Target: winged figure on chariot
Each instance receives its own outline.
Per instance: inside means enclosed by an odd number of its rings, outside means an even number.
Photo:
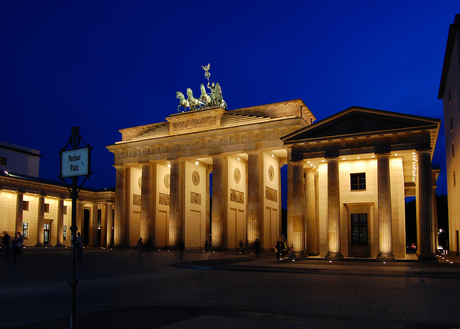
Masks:
[[[195,98],[191,89],[187,87],[187,99],[182,92],[178,91],[176,93],[176,98],[179,99],[178,111],[180,111],[180,107],[183,107],[183,112],[187,110],[187,106],[191,111],[206,108],[219,106],[227,110],[227,105],[222,95],[222,89],[219,83],[210,83],[209,80],[210,75],[209,71],[210,67],[210,63],[206,66],[201,66],[205,71],[205,76],[208,80],[207,87],[211,92],[207,93],[203,83],[200,87],[201,94],[199,98]]]

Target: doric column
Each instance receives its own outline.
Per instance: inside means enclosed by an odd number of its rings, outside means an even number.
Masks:
[[[100,232],[100,238],[99,245],[102,246],[106,246],[106,241],[107,221],[107,215],[108,207],[106,203],[102,203],[100,204],[101,210],[101,223],[99,228],[98,228]]]
[[[84,206],[85,206],[83,202],[77,200],[76,218],[77,232],[77,233],[80,232],[83,237],[83,232],[84,214]]]
[[[142,174],[141,197],[141,205],[140,228],[140,234],[145,244],[150,238],[152,241],[152,245],[155,246],[155,204],[154,199],[155,193],[156,171],[155,164],[146,163],[142,165]]]
[[[171,161],[170,186],[170,207],[169,230],[169,245],[178,245],[179,241],[184,239],[184,220],[185,184],[185,168],[184,161],[179,160]]]
[[[113,207],[112,203],[108,203],[107,206],[107,221],[106,226],[107,242],[107,247],[109,247],[113,246]]]
[[[19,191],[18,190],[17,197],[16,208],[16,212],[15,229],[14,236],[17,236],[17,232],[21,232],[22,235],[23,229],[23,193]]]
[[[38,208],[37,229],[37,242],[36,246],[44,246],[44,195],[39,195],[38,198]]]
[[[306,195],[305,199],[306,203],[306,213],[305,211],[306,219],[306,232],[307,250],[307,254],[314,256],[318,255],[317,246],[317,236],[316,213],[316,202],[315,179],[315,169],[310,168],[305,171],[306,177],[306,183],[305,185]]]
[[[262,207],[263,205],[263,161],[261,152],[250,152],[248,155],[248,210],[247,242],[250,246],[257,238],[261,242],[261,246],[264,246],[263,235],[263,218],[264,212]]]
[[[294,198],[293,193],[293,162],[289,161],[288,160],[287,169],[287,239],[289,244],[290,242],[294,240],[293,235],[294,218],[293,207],[293,202]],[[290,154],[289,153],[288,158],[289,159],[290,158]],[[289,149],[288,152],[290,153]]]
[[[116,166],[116,185],[115,202],[114,225],[114,243],[116,247],[124,247],[127,243],[126,239],[125,222],[126,187],[126,168],[121,166]]]
[[[292,215],[292,222],[293,226],[292,233],[292,239],[288,239],[288,243],[293,245],[294,250],[297,255],[301,256],[305,256],[305,218],[304,214],[305,208],[305,193],[304,177],[303,162],[294,162],[292,165],[292,180],[293,188],[292,201],[290,205],[292,209],[291,213]]]
[[[327,158],[328,187],[328,253],[325,258],[334,259],[340,259],[343,257],[341,253],[341,241],[340,218],[340,202],[339,179],[339,166],[337,157]]]
[[[433,225],[432,234],[432,238],[434,242],[435,253],[437,253],[439,243],[438,228],[437,203],[436,189],[437,187],[437,179],[441,170],[438,166],[438,168],[433,168],[432,166],[432,213],[433,219],[432,221]]]
[[[430,150],[424,150],[422,151],[417,151],[418,162],[416,196],[417,239],[418,241],[417,254],[419,260],[436,260],[435,249],[433,238],[433,231],[432,201],[432,179],[431,158],[431,154]]]
[[[282,233],[283,220],[283,213],[282,208],[283,210],[282,201],[282,188],[281,171],[281,167],[283,166],[279,161],[278,172],[278,180],[279,180],[278,184],[279,188],[278,187],[279,193],[279,201],[278,199],[279,207],[278,222],[279,224],[277,229],[278,237],[281,237]],[[271,245],[272,247],[274,242],[274,241],[270,241]]]
[[[63,239],[64,210],[64,200],[62,197],[58,199],[58,203],[57,222],[57,240],[56,247],[60,247],[64,246]]]
[[[206,239],[209,243],[211,240],[211,204],[210,185],[210,175],[212,171],[212,169],[208,168],[206,170]]]
[[[391,199],[390,171],[389,160],[390,153],[377,154],[377,164],[378,186],[378,212],[379,234],[379,253],[377,257],[379,259],[389,260],[394,259],[392,235],[392,222]]]
[[[221,249],[225,247],[224,242],[224,231],[227,215],[227,199],[226,201],[228,183],[227,178],[228,165],[226,156],[221,155],[219,156],[213,156],[213,166],[212,173],[213,171],[212,188],[212,247],[214,248]]]
[[[91,230],[89,232],[90,236],[90,243],[93,247],[97,247],[98,245],[98,210],[99,208],[97,203],[93,203],[92,206],[91,216],[90,221],[89,229]]]

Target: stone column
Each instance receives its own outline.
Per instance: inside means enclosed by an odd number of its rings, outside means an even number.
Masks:
[[[212,199],[212,247],[216,249],[222,249],[226,247],[224,243],[224,229],[227,217],[227,190],[228,186],[227,177],[228,165],[227,158],[222,155],[218,156],[213,156],[213,162]]]
[[[155,240],[154,242],[155,233],[155,204],[154,200],[155,190],[154,182],[156,181],[156,168],[151,164],[147,163],[142,165],[142,174],[141,197],[141,205],[140,228],[140,235],[143,239],[144,245],[150,238],[152,241],[152,245],[155,246]]]
[[[210,175],[212,171],[212,169],[208,168],[206,170],[206,239],[209,243],[211,239],[211,204],[210,185]]]
[[[112,229],[114,224],[113,223],[113,207],[112,203],[108,203],[107,206],[107,222],[106,226],[107,242],[107,247],[109,247],[113,246],[113,229]]]
[[[288,239],[289,245],[293,244],[294,252],[299,256],[306,256],[305,251],[305,218],[304,214],[305,208],[305,193],[304,175],[303,162],[294,162],[292,165],[292,182],[293,188],[292,201],[290,204],[291,208],[293,229],[292,230],[292,239]]]
[[[126,239],[125,222],[126,191],[126,168],[121,166],[116,166],[116,185],[115,202],[114,225],[114,243],[115,247],[124,247],[127,243]]]
[[[289,243],[294,240],[293,235],[294,220],[293,205],[293,198],[294,200],[293,191],[293,163],[290,161],[288,161],[287,174],[287,230],[287,237],[288,243]],[[288,160],[290,157],[290,155],[288,155]]]
[[[60,197],[58,201],[57,223],[57,242],[55,246],[58,247],[63,247],[64,245],[63,236],[64,216],[64,198]]]
[[[438,224],[437,209],[436,184],[436,179],[434,174],[433,173],[432,200],[432,214],[433,218],[432,222],[433,226],[432,231],[432,238],[434,242],[435,253],[437,252],[439,243],[438,238]]]
[[[19,191],[18,190],[17,197],[16,208],[16,212],[15,229],[14,236],[17,236],[18,231],[19,232],[23,233],[23,193]]]
[[[84,203],[80,201],[77,201],[77,206],[76,213],[77,219],[76,217],[77,233],[80,232],[82,236],[83,235],[83,231],[84,215]]]
[[[185,185],[185,166],[184,161],[179,160],[171,161],[170,188],[170,207],[169,230],[169,245],[178,245],[179,241],[185,239],[184,232],[185,227],[184,225],[185,217],[184,219]]]
[[[98,210],[99,208],[97,203],[93,203],[92,208],[89,229],[91,230],[89,231],[90,237],[90,243],[93,247],[97,247],[98,245]]]
[[[327,158],[328,187],[328,253],[325,258],[332,259],[340,259],[343,257],[341,253],[341,241],[340,218],[340,202],[339,179],[339,166],[337,157]]]
[[[310,168],[305,171],[306,177],[306,185],[305,183],[306,196],[305,200],[306,202],[306,237],[307,254],[313,256],[318,255],[317,246],[317,234],[316,211],[316,202],[315,179],[315,174],[316,170]]]
[[[44,199],[44,195],[39,195],[38,198],[38,208],[37,229],[37,242],[36,246],[44,246]]]
[[[107,221],[107,215],[108,207],[107,203],[102,203],[101,206],[101,223],[99,228],[100,232],[100,240],[99,245],[102,246],[106,246],[106,241]]]
[[[261,242],[261,246],[264,246],[263,235],[264,235],[263,228],[263,218],[264,214],[263,203],[263,160],[261,152],[250,152],[248,155],[248,211],[247,238],[247,242],[250,246],[257,238]]]
[[[279,162],[278,173],[278,180],[279,180],[278,184],[279,198],[279,203],[278,201],[279,206],[278,223],[278,229],[277,227],[278,236],[281,237],[282,233],[282,221],[283,215],[282,196],[282,188],[281,171],[281,167],[284,166],[280,163]],[[271,248],[272,246],[273,248],[273,243],[276,241],[270,241]]]
[[[379,253],[377,257],[378,259],[389,260],[394,260],[392,233],[392,220],[391,197],[390,172],[389,158],[390,154],[388,153],[381,153],[377,155],[377,164],[378,186],[378,212],[379,234]]]
[[[418,242],[417,253],[419,260],[436,260],[434,242],[432,236],[433,225],[432,206],[432,179],[431,158],[431,154],[430,150],[423,150],[421,151],[417,151],[418,161],[416,196],[416,207],[417,229],[417,238]]]

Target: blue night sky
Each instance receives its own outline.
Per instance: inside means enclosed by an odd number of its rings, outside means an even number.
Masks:
[[[352,106],[359,106],[443,119],[441,100],[437,98],[449,26],[460,11],[460,1],[252,1],[112,1],[0,1],[0,140],[39,150],[42,154],[39,177],[59,181],[59,150],[66,145],[73,126],[79,126],[84,141],[92,145],[92,177],[84,183],[86,187],[102,188],[115,186],[114,157],[105,147],[122,139],[118,129],[164,121],[170,114],[177,113],[176,91],[185,92],[189,86],[197,95],[201,83],[207,83],[201,65],[211,64],[211,81],[220,82],[229,110],[301,98],[319,120]],[[438,194],[446,194],[444,130],[442,125],[433,161],[444,167],[438,182]]]

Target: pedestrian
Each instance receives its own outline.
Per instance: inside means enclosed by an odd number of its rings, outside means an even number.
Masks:
[[[256,255],[256,257],[261,257],[261,252],[260,252],[261,250],[260,241],[256,238],[254,242],[254,246]]]
[[[277,259],[279,259],[283,257],[284,243],[281,239],[282,238],[279,238],[276,246],[277,254]]]
[[[5,260],[8,261],[9,259],[9,254],[11,249],[10,248],[11,237],[9,235],[6,231],[4,231],[4,235],[2,239],[2,248],[4,248],[5,252]]]
[[[141,255],[142,250],[143,246],[142,241],[142,237],[140,237],[137,243],[138,257],[142,256]]]
[[[82,262],[82,256],[83,246],[81,234],[79,231],[77,234],[75,245],[75,246],[77,253],[77,262]]]
[[[17,243],[17,252],[18,254],[22,253],[23,241],[23,237],[20,232],[16,233],[18,234]]]
[[[178,246],[179,250],[180,259],[182,260],[183,258],[185,246],[185,244],[182,239],[181,239]]]
[[[210,248],[208,240],[206,240],[205,245],[205,251],[209,251]]]
[[[239,253],[241,254],[243,251],[243,242],[240,238],[239,243]]]

